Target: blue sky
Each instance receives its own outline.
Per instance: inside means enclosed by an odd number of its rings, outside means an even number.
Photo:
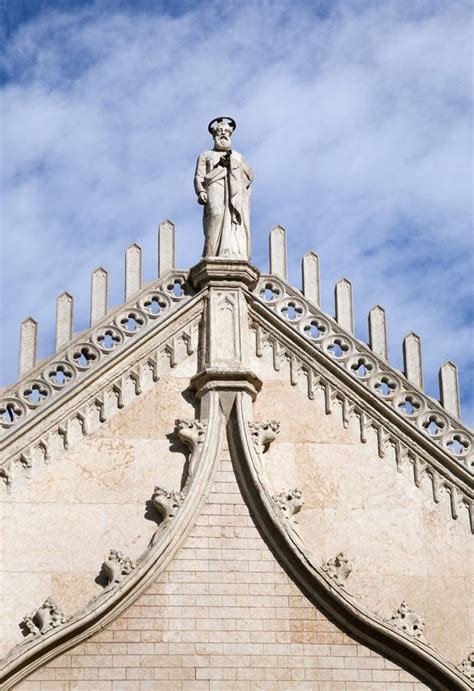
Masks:
[[[135,240],[144,248],[144,280],[155,277],[156,224],[167,216],[177,223],[177,264],[185,269],[197,262],[202,248],[201,221],[192,186],[195,157],[208,145],[207,122],[217,114],[230,114],[239,122],[233,143],[254,168],[252,220],[253,262],[267,269],[268,229],[279,223],[288,229],[291,283],[300,286],[300,259],[311,248],[321,256],[323,309],[333,314],[333,284],[344,275],[353,280],[357,336],[367,341],[367,311],[377,302],[387,309],[391,362],[400,369],[403,335],[414,329],[423,339],[426,391],[437,398],[437,375],[440,364],[450,358],[459,365],[464,407],[463,420],[474,422],[472,338],[472,276],[473,272],[471,119],[472,107],[470,26],[473,4],[464,1],[280,2],[180,2],[45,0],[7,0],[3,8],[4,51],[0,66],[2,98],[2,250],[1,283],[2,301],[1,384],[10,384],[17,378],[19,322],[30,314],[39,320],[41,358],[52,354],[56,295],[67,289],[75,296],[75,330],[88,327],[90,271],[102,264],[111,272],[110,304],[123,301],[123,250]]]

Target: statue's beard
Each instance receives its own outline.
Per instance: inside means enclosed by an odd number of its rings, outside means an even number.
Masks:
[[[218,150],[226,150],[230,149],[230,146],[231,142],[230,137],[224,136],[220,136],[216,138],[215,143],[215,148]]]

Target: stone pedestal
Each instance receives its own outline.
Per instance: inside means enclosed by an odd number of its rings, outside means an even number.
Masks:
[[[205,416],[206,394],[211,391],[218,391],[222,408],[227,415],[232,407],[236,392],[245,392],[254,400],[261,388],[262,382],[249,368],[249,334],[247,301],[244,293],[254,288],[259,278],[259,271],[247,261],[239,260],[204,258],[190,271],[190,279],[197,290],[208,290],[208,299],[200,339],[199,350],[200,354],[199,371],[191,380],[191,385],[201,402],[201,416]]]

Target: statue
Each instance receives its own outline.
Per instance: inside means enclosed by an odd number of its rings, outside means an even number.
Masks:
[[[252,171],[239,152],[231,150],[231,138],[236,126],[235,120],[228,117],[219,117],[210,122],[208,129],[214,140],[214,149],[203,152],[198,158],[194,180],[195,191],[198,196],[198,202],[204,206],[203,221],[205,240],[203,256],[246,260],[250,259],[250,229],[249,222],[250,200],[250,185],[253,179]]]

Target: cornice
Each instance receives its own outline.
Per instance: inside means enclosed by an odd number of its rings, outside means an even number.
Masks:
[[[190,532],[210,490],[219,458],[222,435],[223,417],[219,407],[218,394],[213,391],[208,398],[208,417],[204,420],[189,422],[179,420],[178,433],[191,450],[186,483],[181,491],[166,491],[156,486],[153,495],[153,503],[164,519],[149,544],[136,563],[124,560],[121,554],[112,551],[109,558],[127,566],[114,580],[115,569],[106,568],[110,576],[108,586],[82,610],[64,622],[59,621],[42,633],[30,634],[24,642],[14,648],[3,662],[0,679],[3,690],[7,691],[51,660],[90,638],[117,619],[136,600],[167,566]],[[51,603],[47,602],[40,610]]]
[[[471,687],[461,672],[441,657],[439,653],[420,638],[415,638],[396,626],[394,621],[384,621],[368,610],[335,579],[331,576],[330,569],[315,565],[310,553],[305,548],[302,540],[292,521],[292,515],[301,509],[304,502],[298,489],[272,497],[258,451],[254,442],[242,394],[238,393],[228,421],[228,440],[235,472],[245,500],[257,526],[276,558],[309,600],[339,627],[355,639],[403,668],[433,689],[444,691],[448,689],[467,691]]]
[[[144,335],[155,331],[157,325],[167,321],[183,304],[191,300],[195,292],[187,280],[187,272],[172,270],[158,280],[148,284],[126,302],[108,313],[91,328],[77,333],[53,355],[42,361],[15,384],[3,390],[0,402],[0,427],[2,431],[2,447],[16,432],[51,408],[56,401],[67,399],[71,392],[85,380],[105,370],[120,356],[136,347],[136,342],[142,342]]]
[[[383,402],[385,407],[395,410],[399,419],[408,423],[425,436],[435,445],[440,447],[458,463],[471,470],[473,462],[473,434],[466,426],[421,389],[408,380],[403,373],[393,368],[390,364],[331,317],[323,312],[298,290],[279,277],[262,273],[259,283],[253,292],[259,302],[277,315],[281,323],[288,325],[316,349],[328,356],[330,360],[373,393]],[[405,412],[406,401],[412,404],[413,412]],[[452,444],[459,439],[462,444]]]
[[[248,294],[250,323],[255,333],[255,355],[262,358],[265,342],[269,344],[273,352],[273,367],[279,370],[283,359],[288,360],[290,383],[295,386],[305,378],[308,397],[313,400],[317,387],[324,391],[325,413],[332,414],[335,402],[339,400],[343,426],[348,427],[350,418],[355,416],[358,420],[361,442],[366,443],[369,429],[373,428],[377,436],[378,453],[383,459],[389,447],[394,447],[397,469],[401,472],[404,464],[409,463],[413,466],[413,478],[416,485],[420,486],[423,478],[428,477],[432,486],[433,498],[436,503],[440,502],[444,492],[448,495],[452,517],[456,519],[466,511],[469,517],[471,529],[474,533],[474,493],[472,473],[434,440],[384,400],[366,381],[354,376],[348,368],[334,359],[327,351],[311,341],[257,297]],[[387,371],[386,367],[376,371],[375,376],[381,376]]]
[[[169,367],[174,368],[178,361],[178,345],[181,340],[187,356],[193,353],[198,349],[198,328],[203,309],[202,295],[194,299],[189,294],[185,299],[170,306],[169,314],[164,314],[161,320],[147,322],[140,337],[127,339],[115,353],[104,354],[95,366],[77,374],[71,384],[30,412],[18,425],[12,426],[1,443],[2,459],[0,473],[7,485],[11,484],[15,467],[31,467],[34,455],[39,454],[47,463],[50,456],[50,446],[57,444],[67,451],[70,443],[69,427],[73,424],[79,426],[81,434],[87,434],[125,405],[127,398],[126,391],[131,388],[134,396],[138,395],[149,385],[159,379],[162,369],[161,358],[165,357]],[[102,324],[89,331],[89,342],[108,327]],[[143,292],[141,299],[150,293],[149,288]],[[42,371],[47,372],[49,368],[43,366]],[[73,344],[68,350],[78,347]],[[56,358],[50,362],[57,362]]]

